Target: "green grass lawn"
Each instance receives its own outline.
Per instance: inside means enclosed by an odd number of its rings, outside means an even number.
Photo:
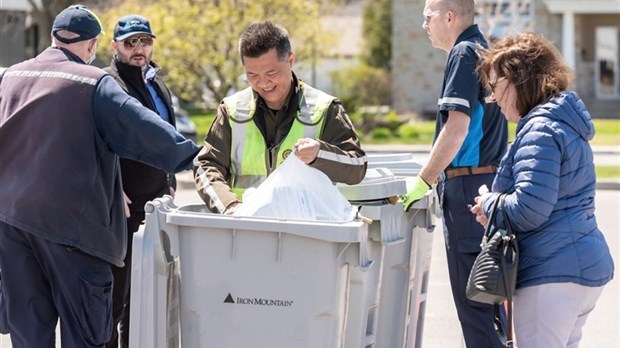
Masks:
[[[206,113],[200,110],[193,110],[189,111],[191,120],[196,124],[197,132],[197,139],[202,140],[204,139],[213,121],[214,117],[214,113]]]
[[[388,136],[374,137],[371,135],[366,135],[362,137],[363,141],[367,143],[380,144],[432,144],[435,126],[435,121],[417,121],[414,126],[417,131],[416,137],[402,138],[395,136]],[[591,142],[592,146],[601,145],[613,145],[620,146],[620,120],[598,119],[594,120],[595,132],[595,136]],[[509,137],[509,141],[514,141],[516,130],[516,124],[510,122],[508,133]]]
[[[620,146],[620,120],[606,120],[599,119],[594,121],[595,131],[595,136],[591,143],[594,145],[611,145]]]
[[[599,179],[620,179],[620,166],[596,166],[596,177]]]
[[[613,145],[620,146],[620,120],[599,119],[595,119],[594,122],[595,131],[595,135],[591,143],[593,146],[600,145]],[[509,127],[509,137],[514,140],[516,125],[510,122]]]
[[[435,125],[435,121],[422,121],[414,124],[416,136],[403,139],[397,136],[372,137],[371,135],[366,135],[361,138],[364,143],[383,144],[432,144]],[[593,146],[602,145],[611,145],[620,146],[620,120],[594,119],[595,131],[595,136],[591,143]],[[190,116],[196,125],[199,140],[204,139],[214,118],[214,113],[201,110],[190,110]],[[620,166],[597,166],[596,171],[598,178],[620,178]],[[511,142],[514,138],[516,125],[511,123],[509,125],[509,139]]]

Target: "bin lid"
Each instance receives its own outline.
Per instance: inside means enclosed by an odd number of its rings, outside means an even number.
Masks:
[[[416,175],[420,170],[422,168],[422,164],[414,161],[410,159],[411,160],[395,161],[382,161],[374,162],[368,161],[368,168],[388,168],[394,172],[394,170],[402,170],[404,169],[410,171],[414,171]]]
[[[413,153],[371,153],[366,155],[369,163],[391,162],[402,161],[406,161],[413,160]]]
[[[367,155],[368,161],[368,168],[388,168],[396,176],[414,176],[418,174],[422,167],[422,164],[414,160],[413,153],[382,153],[380,154],[371,154]]]
[[[392,172],[386,168],[369,168],[363,180],[358,184],[354,185],[350,185],[339,183],[337,186],[341,193],[350,201],[369,201],[382,200],[397,195],[406,193],[406,179],[394,176]]]

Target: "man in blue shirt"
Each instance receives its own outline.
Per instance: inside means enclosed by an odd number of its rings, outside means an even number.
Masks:
[[[155,38],[148,19],[140,15],[130,14],[120,18],[115,27],[111,44],[114,54],[111,64],[104,70],[110,74],[129,95],[137,99],[141,104],[157,113],[165,121],[175,127],[175,118],[170,91],[158,74],[161,68],[151,60],[154,49]],[[120,159],[124,193],[127,197],[129,214],[127,218],[128,246],[124,267],[112,267],[114,276],[113,311],[113,335],[106,348],[115,348],[119,346],[119,336],[115,327],[120,323],[120,347],[127,347],[129,339],[129,320],[130,278],[133,235],[144,221],[145,216],[144,207],[146,202],[167,194],[174,195],[176,183],[174,176],[147,164],[127,158]]]
[[[480,244],[484,230],[467,207],[474,203],[474,197],[478,196],[478,188],[483,185],[491,186],[498,165],[506,149],[507,137],[506,121],[496,104],[485,103],[486,93],[475,71],[478,60],[476,49],[477,44],[487,47],[487,42],[474,21],[474,0],[426,0],[423,27],[426,31],[433,46],[449,53],[448,60],[445,68],[443,85],[438,101],[435,138],[428,162],[421,169],[410,190],[403,198],[405,210],[409,209],[412,203],[422,198],[431,185],[439,180],[438,188],[443,211],[444,229],[449,272],[453,296],[467,347],[481,348],[502,346],[493,327],[493,307],[468,300],[465,295],[466,284],[473,263],[480,250]]]

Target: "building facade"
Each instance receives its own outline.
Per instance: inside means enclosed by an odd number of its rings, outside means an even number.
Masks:
[[[581,95],[594,118],[620,118],[620,0],[544,0],[516,1],[484,0],[485,3],[501,8],[522,3],[518,16],[503,15],[494,17],[495,27],[489,28],[485,23],[488,17],[480,17],[477,21],[489,36],[499,36],[512,32],[527,30],[539,32],[556,44],[569,64],[575,71],[575,84],[573,88]],[[424,7],[424,1],[394,0],[393,5],[393,105],[398,114],[433,115],[436,109],[437,97],[440,89],[447,53],[432,47],[422,26],[422,14]],[[493,11],[486,16],[493,16]]]
[[[2,0],[0,3],[0,67],[7,67],[16,63],[20,62],[29,57],[26,46],[28,33],[25,29],[28,16],[27,11],[28,9],[26,1],[18,0]]]
[[[518,31],[529,30],[541,33],[557,45],[567,61],[575,70],[575,89],[584,100],[594,118],[620,118],[620,0],[476,0],[482,12],[477,21],[488,37],[496,37]],[[441,84],[447,53],[432,47],[422,26],[422,16],[425,0],[393,0],[392,41],[392,106],[399,115],[433,117]],[[334,92],[329,72],[355,65],[363,45],[361,32],[363,5],[367,0],[349,0],[342,8],[324,20],[324,25],[333,30],[340,39],[334,48],[337,53],[326,54],[316,63],[300,60],[296,67],[301,77],[322,90]],[[38,40],[38,28],[29,15],[29,6],[26,0],[2,0],[0,4],[0,66],[8,66],[33,56],[41,50],[36,47]]]

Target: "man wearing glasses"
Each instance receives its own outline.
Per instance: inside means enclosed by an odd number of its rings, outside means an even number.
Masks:
[[[469,301],[465,294],[467,280],[474,261],[480,250],[480,243],[484,230],[467,207],[474,203],[474,197],[478,196],[478,188],[483,185],[491,186],[498,165],[506,149],[507,137],[506,121],[496,104],[486,104],[485,99],[487,94],[475,71],[478,61],[475,45],[489,46],[474,21],[475,0],[426,0],[423,16],[423,26],[433,46],[449,53],[445,69],[442,89],[439,96],[435,138],[428,162],[423,167],[407,195],[403,196],[404,206],[407,211],[412,203],[422,198],[433,183],[439,180],[438,189],[442,204],[449,273],[454,301],[467,347],[484,348],[502,346],[493,326],[493,306]]]
[[[127,93],[135,98],[143,105],[157,113],[166,122],[175,126],[175,118],[170,91],[158,75],[160,67],[151,60],[155,35],[153,35],[149,21],[141,15],[133,14],[120,18],[115,26],[113,40],[111,44],[114,54],[111,64],[105,69]],[[106,346],[110,348],[118,348],[119,338],[116,328],[120,322],[120,347],[127,347],[129,338],[129,308],[130,277],[133,233],[137,231],[145,216],[144,207],[146,202],[167,194],[173,195],[176,184],[174,176],[149,165],[129,159],[120,158],[123,187],[127,200],[127,216],[128,246],[124,267],[113,267],[114,280],[113,301],[113,332],[111,340]]]

